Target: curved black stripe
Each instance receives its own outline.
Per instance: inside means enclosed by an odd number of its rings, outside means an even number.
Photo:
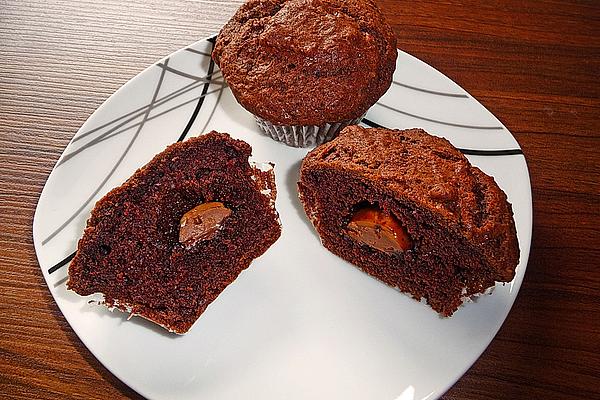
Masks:
[[[77,252],[73,252],[64,259],[59,262],[47,270],[50,275],[67,264],[73,259],[76,253]]]
[[[207,77],[199,77],[179,70],[165,65],[164,63],[157,63],[156,66],[165,69],[169,72],[197,81],[202,82],[210,81],[211,79],[216,77],[211,75]],[[216,74],[221,71],[218,71],[214,73],[215,76]]]
[[[205,123],[200,132],[205,132],[205,131],[213,116],[222,96],[223,92],[223,91],[227,86],[228,85],[223,85],[219,90],[219,92],[217,98],[213,107]]]
[[[494,150],[487,150],[469,149],[465,149],[459,148],[457,149],[466,155],[487,156],[495,156],[518,155],[523,155],[522,149],[516,149]]]
[[[193,48],[185,48],[186,51],[206,56],[211,56],[211,54],[200,51]]]
[[[393,84],[410,89],[426,93],[431,94],[442,96],[458,98],[468,98],[469,96],[465,94],[459,94],[444,92],[436,91],[417,87],[402,83],[393,80]]]
[[[124,122],[126,123],[144,114],[144,111],[150,106],[148,104],[111,120],[101,125],[80,134],[73,139],[73,143],[93,133],[118,121],[131,116],[133,116]],[[169,94],[157,99],[156,104],[157,106],[162,104],[195,89],[202,84],[205,80],[193,82]],[[114,127],[110,129],[117,129],[118,127]],[[125,125],[123,123],[119,127]]]
[[[376,128],[381,128],[390,129],[381,125],[366,118],[363,118],[361,122],[371,127]]]
[[[130,112],[126,114],[114,119],[102,125],[85,132],[73,138],[73,142],[75,142],[100,129],[101,129],[117,121],[138,112],[146,109],[149,105],[146,105]],[[188,85],[168,95],[158,99],[156,103],[158,104],[180,94],[182,94],[190,90],[190,86],[198,84],[200,82],[193,82]],[[210,57],[210,54],[201,52],[190,48],[184,49],[192,52]],[[206,40],[210,42],[214,45],[216,38],[216,34],[215,36],[209,38]],[[209,76],[197,78],[198,80],[204,82],[206,78],[210,78]],[[144,113],[141,113],[136,116],[142,115]],[[181,71],[176,70],[175,74],[176,73]],[[218,71],[212,73],[218,72],[221,70],[216,70]]]
[[[115,131],[111,129],[73,151],[63,156],[57,165],[60,165],[84,151],[104,141],[128,131],[140,125],[142,123],[140,122],[132,124],[134,125],[127,126],[119,130]],[[202,96],[196,96],[196,97],[178,104],[166,110],[156,114],[148,118],[147,122],[155,119],[176,109],[180,108],[198,100]],[[226,85],[224,83],[220,89],[211,90],[206,93],[206,96],[217,92],[221,92]],[[213,81],[213,83],[219,83],[222,81]],[[130,123],[130,120],[126,121]]]
[[[380,106],[395,112],[414,118],[443,125],[462,128],[480,130],[500,130],[505,129],[501,126],[482,126],[462,124],[450,122],[443,121],[421,116],[397,109],[387,105],[377,102],[376,104]]]
[[[515,149],[493,150],[471,149],[457,148],[460,152],[466,155],[487,156],[495,156],[518,155],[523,155],[522,149]],[[377,123],[366,118],[363,118],[362,123],[371,127],[376,128],[380,128],[389,129]]]
[[[214,61],[211,57],[210,60],[207,75],[207,80],[204,84],[202,92],[197,104],[186,126],[177,141],[179,142],[185,139],[195,121],[202,106],[210,85],[211,83],[211,79],[215,65]],[[207,39],[211,44],[211,52],[214,47],[215,37]]]

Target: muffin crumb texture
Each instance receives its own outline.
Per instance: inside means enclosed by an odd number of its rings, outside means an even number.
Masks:
[[[176,333],[185,333],[219,294],[257,257],[264,253],[280,236],[280,227],[273,203],[276,191],[273,174],[252,168],[248,162],[251,151],[249,144],[220,133],[212,132],[205,135],[172,145],[139,170],[121,186],[108,193],[94,207],[69,269],[68,288],[82,295],[103,294],[105,304],[144,317]]]
[[[372,129],[352,126],[343,130],[336,139],[320,146],[308,154],[302,164],[299,185],[300,198],[325,247],[335,254],[354,264],[370,275],[419,299],[425,299],[432,308],[444,316],[451,316],[466,298],[483,292],[497,281],[508,282],[512,280],[519,260],[519,250],[511,207],[505,195],[492,178],[470,164],[468,160],[445,139],[432,136],[420,129],[400,130]]]

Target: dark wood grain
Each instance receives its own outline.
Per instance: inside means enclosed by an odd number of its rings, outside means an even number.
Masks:
[[[401,48],[436,67],[475,96],[513,132],[526,154],[532,182],[534,209],[534,234],[530,260],[521,291],[503,328],[480,359],[443,398],[447,399],[588,399],[600,397],[600,84],[600,3],[596,1],[415,1],[379,0],[394,28]],[[211,0],[132,1],[0,0],[0,397],[20,399],[104,398],[135,398],[139,397],[104,369],[75,336],[57,308],[41,276],[32,243],[31,224],[37,200],[51,168],[78,127],[115,90],[155,60],[218,30],[241,2]]]

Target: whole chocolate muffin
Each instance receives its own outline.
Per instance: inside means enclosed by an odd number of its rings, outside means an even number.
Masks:
[[[366,112],[386,91],[390,86],[397,56],[396,38],[372,0],[249,0],[236,13],[218,35],[212,57],[219,66],[234,95],[240,104],[254,115],[266,134],[289,145],[303,147],[314,145],[330,139],[345,126],[359,121]]]
[[[404,130],[368,129],[357,126],[351,126],[344,129],[337,138],[316,148],[307,155],[302,164],[299,186],[300,197],[306,212],[326,248],[387,284],[410,294],[417,299],[424,298],[433,309],[448,317],[470,296],[483,292],[497,281],[508,282],[512,280],[519,260],[519,251],[511,205],[494,180],[475,167],[445,139],[432,136],[419,129]]]
[[[281,231],[274,204],[276,192],[273,173],[252,166],[247,162],[252,150],[247,143],[216,132],[211,133],[170,146],[138,171],[126,182],[103,197],[94,207],[69,269],[68,288],[82,295],[103,294],[105,304],[144,317],[176,333],[185,333],[216,298],[254,259],[264,253],[279,237]]]

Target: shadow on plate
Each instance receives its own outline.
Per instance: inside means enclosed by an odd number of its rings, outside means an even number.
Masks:
[[[317,237],[320,240],[319,236],[313,226],[308,219],[303,207],[299,199],[298,194],[298,188],[297,184],[299,179],[300,169],[302,159],[291,166],[286,177],[286,181],[285,183],[288,189],[289,195],[289,202],[293,207],[297,214],[297,215],[309,229],[311,233]]]

